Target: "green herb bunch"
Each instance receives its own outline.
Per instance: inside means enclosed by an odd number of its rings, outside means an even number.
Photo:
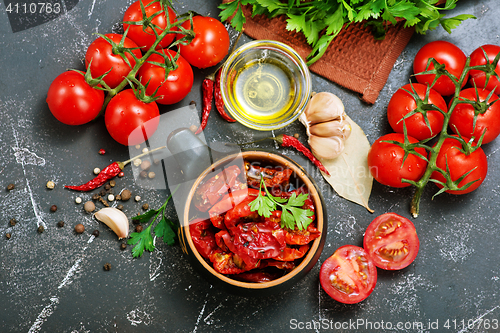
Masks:
[[[221,11],[220,16],[221,20],[226,20],[234,14],[231,24],[236,30],[241,31],[246,20],[241,7],[247,5],[252,5],[252,16],[262,14],[266,15],[271,18],[281,15],[287,15],[287,30],[292,31],[302,32],[313,49],[307,58],[309,66],[322,57],[329,45],[343,28],[351,23],[364,22],[372,27],[376,38],[383,38],[388,24],[397,24],[397,18],[405,20],[405,27],[415,27],[417,33],[424,34],[429,30],[435,29],[440,25],[449,33],[464,20],[476,17],[466,14],[446,18],[443,12],[455,8],[457,0],[447,0],[442,7],[438,6],[439,0],[286,0],[235,0],[219,5]]]

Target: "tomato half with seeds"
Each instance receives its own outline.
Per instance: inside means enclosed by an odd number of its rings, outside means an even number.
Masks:
[[[363,242],[363,246],[377,267],[388,270],[398,270],[406,267],[412,263],[416,257],[419,250],[420,243],[416,231],[415,227],[409,219],[394,213],[386,213],[379,216],[372,221],[366,230]]]
[[[332,256],[327,259],[322,265],[320,271],[320,282],[323,289],[329,296],[338,301],[347,304],[352,304],[360,302],[367,298],[372,292],[375,287],[377,279],[377,272],[376,267],[372,259],[364,249],[360,247],[352,245],[346,245],[337,249]]]

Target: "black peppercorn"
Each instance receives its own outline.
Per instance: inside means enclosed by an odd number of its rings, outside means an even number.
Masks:
[[[11,219],[9,222],[9,223],[11,226],[15,226],[17,222],[15,219]]]
[[[111,264],[109,263],[105,263],[103,267],[105,271],[109,271],[111,268]]]
[[[15,187],[15,185],[11,183],[12,184],[8,184],[7,189],[9,191],[13,190]]]
[[[138,232],[142,232],[143,230],[143,229],[142,225],[138,224],[140,225],[137,225],[135,229],[137,233]]]
[[[59,221],[57,224],[58,227],[60,228],[64,227],[64,221]]]
[[[120,247],[121,250],[125,250],[127,248],[127,244],[126,243],[122,243],[120,246]]]
[[[57,210],[57,206],[56,205],[52,205],[50,208],[51,213],[52,212],[56,212]]]
[[[144,205],[143,203],[142,209],[144,210],[148,210],[149,208],[149,204],[145,203]]]
[[[42,225],[40,225],[37,230],[39,234],[40,233],[43,233],[45,229],[44,228]]]
[[[94,230],[92,233],[93,236],[98,237],[99,235],[99,230]]]
[[[123,210],[124,206],[123,208],[123,204],[122,206],[121,204],[116,207],[116,208],[120,210]]]

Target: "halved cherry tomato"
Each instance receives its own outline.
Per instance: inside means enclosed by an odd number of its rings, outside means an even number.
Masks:
[[[388,270],[398,270],[406,267],[412,263],[416,257],[419,249],[419,241],[415,227],[411,221],[406,218],[394,213],[386,213],[379,216],[372,221],[366,230],[363,243],[364,248],[372,259],[377,267]]]
[[[336,250],[333,255],[324,262],[320,270],[320,282],[323,289],[330,297],[340,302],[348,304],[352,304],[360,302],[368,297],[374,289],[377,279],[377,272],[375,264],[371,258],[363,248],[352,245],[344,245]]]

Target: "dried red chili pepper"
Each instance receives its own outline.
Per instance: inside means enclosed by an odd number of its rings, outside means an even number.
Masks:
[[[202,104],[203,108],[202,113],[202,120],[200,126],[194,134],[200,134],[205,128],[207,124],[208,120],[212,107],[212,103],[214,96],[214,80],[216,85],[215,90],[215,102],[217,109],[221,115],[224,119],[230,122],[235,122],[235,120],[230,117],[226,113],[224,109],[222,98],[220,92],[220,86],[219,82],[220,78],[220,69],[224,63],[223,61],[216,70],[216,71],[209,75],[203,80],[202,85]],[[237,38],[233,44],[230,54],[233,52],[236,45],[238,41],[242,34],[240,31]]]
[[[205,128],[207,124],[210,113],[212,108],[212,104],[214,87],[214,80],[208,77],[203,80],[202,87],[202,104],[203,108],[202,115],[202,120],[200,126],[194,134],[200,134]]]
[[[132,161],[138,158],[151,153],[158,150],[166,148],[163,146],[146,152],[124,162],[114,162],[106,167],[93,179],[84,184],[77,186],[66,185],[65,188],[78,191],[89,191],[97,188],[101,186],[111,179],[120,174],[125,166]]]
[[[224,107],[224,103],[222,98],[221,91],[220,82],[221,72],[222,71],[218,70],[215,76],[215,81],[214,96],[216,108],[223,119],[229,122],[234,122],[237,121],[227,114]]]
[[[329,176],[330,174],[324,166],[312,153],[309,149],[302,144],[299,140],[292,136],[281,134],[274,138],[273,139],[279,143],[284,147],[292,147],[302,153],[312,162],[323,172]]]

